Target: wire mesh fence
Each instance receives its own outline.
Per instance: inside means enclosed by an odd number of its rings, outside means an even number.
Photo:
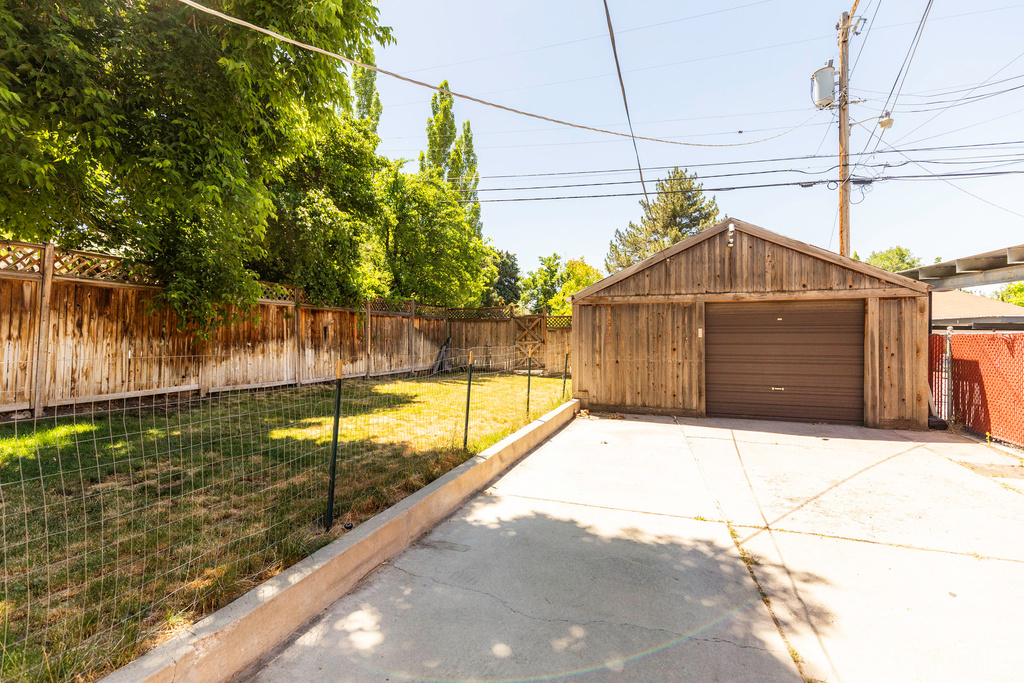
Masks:
[[[567,398],[572,382],[557,371],[531,377],[516,368],[519,353],[514,347],[449,350],[431,371],[369,379],[201,394],[190,384],[167,392],[168,377],[139,378],[134,386],[159,388],[162,393],[84,403],[72,401],[37,418],[25,412],[0,415],[0,622],[2,629],[0,676],[3,680],[90,680],[118,667],[337,537],[348,524],[357,524],[413,492]],[[339,435],[332,532],[325,529],[331,437],[339,398]],[[83,368],[103,367],[106,359],[57,359],[53,363],[54,372],[72,374],[71,385],[89,378],[74,376]],[[467,387],[471,351],[473,356],[472,388]]]
[[[932,391],[938,415],[973,433],[1024,447],[1024,333],[953,333],[948,335],[932,334],[930,340],[930,377]]]

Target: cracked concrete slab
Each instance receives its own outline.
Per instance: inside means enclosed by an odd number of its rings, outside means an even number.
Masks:
[[[589,681],[797,681],[802,678],[827,682],[1019,680],[1024,658],[1011,636],[1024,606],[1024,495],[1003,485],[1021,464],[1019,457],[955,435],[737,420],[699,420],[627,416],[623,419],[578,419],[407,550],[374,573],[247,673],[255,680],[436,681],[550,680],[570,675]],[[742,549],[756,564],[746,567],[724,521],[729,519]]]
[[[573,674],[589,681],[801,681],[797,669],[724,525],[689,518],[718,513],[672,421],[578,421],[571,424],[482,494],[367,579],[262,662],[253,680],[440,681],[544,680]]]

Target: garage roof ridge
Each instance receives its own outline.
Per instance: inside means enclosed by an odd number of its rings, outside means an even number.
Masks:
[[[675,244],[584,289],[572,296],[571,300],[575,302],[598,293],[611,286],[719,234],[732,226],[737,230],[752,236],[862,274],[920,293],[926,293],[931,289],[930,285],[896,273],[891,272],[779,234],[735,218],[727,218],[704,230]]]

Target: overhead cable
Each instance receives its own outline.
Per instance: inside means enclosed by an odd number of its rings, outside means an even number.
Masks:
[[[277,40],[356,66],[387,76],[441,93],[515,114],[549,122],[568,127],[636,140],[643,140],[667,144],[695,147],[731,147],[752,145],[781,137],[809,122],[820,112],[816,112],[804,122],[780,134],[759,140],[727,144],[692,143],[645,136],[639,136],[570,122],[517,109],[437,86],[346,57],[330,51],[292,39],[275,32],[207,7],[192,0],[177,0],[180,2],[210,15],[269,36]]]
[[[727,166],[821,159],[833,160],[835,155],[803,155],[796,156],[688,164],[679,164],[660,166],[649,166],[644,169],[652,171],[673,169],[678,167],[693,168]],[[909,148],[898,150],[879,150],[879,154],[911,152],[926,152],[977,149],[986,149],[1019,145],[1024,145],[1024,139],[1007,141]],[[480,179],[543,177],[574,175],[586,175],[624,173],[633,172],[633,168],[613,168],[611,169],[587,169],[572,171],[558,171],[487,175],[479,176]],[[457,177],[448,180],[461,180],[465,178]]]
[[[614,31],[607,0],[603,0],[608,29],[608,34],[610,41],[619,82],[626,116],[628,125],[637,163],[640,181],[644,194],[645,200],[647,200],[647,191],[643,176],[643,170],[635,137],[631,120],[626,92],[616,46]]]
[[[997,171],[977,173],[937,174],[902,176],[858,177],[851,178],[851,184],[871,184],[876,182],[939,179],[948,183],[947,177],[972,178],[984,178],[1024,174],[1024,169],[1011,171]],[[642,192],[619,193],[506,198],[490,199],[479,199],[481,203],[545,201],[643,196]],[[702,188],[703,193],[709,193],[741,190],[786,187],[800,187],[807,188],[822,184],[838,186],[838,181],[834,179],[817,180],[730,186],[711,188]],[[694,190],[654,190],[650,194],[676,194],[690,192]],[[991,203],[986,202],[1022,217],[1024,214],[1020,214]],[[459,203],[465,203],[473,200],[464,200]],[[963,188],[952,185],[965,192]]]

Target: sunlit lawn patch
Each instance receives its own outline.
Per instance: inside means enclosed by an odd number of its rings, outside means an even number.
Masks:
[[[75,415],[0,426],[0,532],[3,545],[0,609],[3,646],[0,679],[54,680],[92,679],[122,664],[332,540],[342,525],[329,535],[322,530],[334,404],[334,386],[320,385],[265,392],[235,392],[201,400],[169,397],[141,407],[79,408]],[[466,389],[466,375],[396,381],[344,381],[335,513],[342,522],[360,522],[411,493],[525,423],[526,376],[485,374],[473,377],[469,453],[461,451]],[[561,401],[562,379],[532,377],[531,413],[534,418]]]

